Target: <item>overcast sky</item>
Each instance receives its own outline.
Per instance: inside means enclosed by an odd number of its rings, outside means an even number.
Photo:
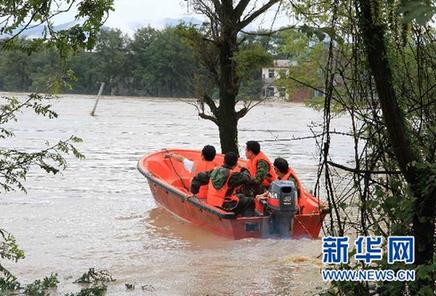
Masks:
[[[118,28],[127,33],[131,34],[139,27],[149,25],[158,28],[162,28],[181,19],[188,21],[192,19],[202,21],[203,17],[194,13],[192,10],[187,8],[187,2],[183,0],[114,0],[115,11],[112,11],[105,25],[114,28]],[[277,4],[271,8],[269,13],[261,17],[247,29],[252,29],[262,28],[269,29],[277,9]],[[274,28],[288,25],[291,21],[284,13],[280,13],[274,24]],[[264,1],[256,1],[261,4]]]

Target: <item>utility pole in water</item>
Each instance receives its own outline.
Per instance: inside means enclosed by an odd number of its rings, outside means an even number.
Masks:
[[[91,113],[91,116],[95,116],[95,112],[101,95],[103,91],[105,84],[105,82],[101,82],[100,88],[98,92],[98,93],[93,109]]]

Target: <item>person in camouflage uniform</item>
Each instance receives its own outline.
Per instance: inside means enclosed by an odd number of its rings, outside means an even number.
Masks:
[[[244,194],[248,195],[253,196],[263,193],[267,190],[271,182],[275,180],[277,177],[270,160],[266,156],[261,150],[259,142],[255,141],[248,141],[246,144],[246,151],[245,153],[248,160],[247,168],[250,173],[252,182],[250,186],[244,186],[243,190]]]
[[[225,210],[234,212],[236,214],[241,214],[244,216],[251,216],[254,212],[254,199],[241,194],[236,194],[237,200],[231,198],[238,186],[250,184],[251,180],[250,176],[247,170],[240,172],[234,170],[237,164],[238,158],[236,154],[232,152],[229,152],[225,154],[223,166],[216,168],[212,170],[200,173],[193,178],[191,184],[191,191],[194,195],[198,193],[200,186],[208,184],[218,190],[225,186],[229,186],[226,192],[224,201],[220,207]],[[209,204],[209,195],[207,201]]]

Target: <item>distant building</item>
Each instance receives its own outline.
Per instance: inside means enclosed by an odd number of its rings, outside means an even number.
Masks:
[[[291,61],[286,59],[278,59],[273,61],[273,67],[268,67],[262,68],[262,79],[263,83],[262,92],[262,96],[265,98],[271,98],[282,99],[287,100],[288,96],[286,89],[287,88],[275,86],[275,81],[280,79],[281,75],[285,75],[285,76],[289,74],[289,68],[291,65]]]
[[[285,87],[280,87],[275,84],[276,80],[280,79],[282,74],[286,77],[289,73],[289,69],[293,66],[296,66],[296,62],[291,61],[286,59],[275,59],[271,67],[262,68],[262,79],[263,83],[262,92],[262,97],[265,98],[278,99],[294,101],[303,101],[313,96],[313,90],[303,86],[295,90],[291,94],[287,91]]]

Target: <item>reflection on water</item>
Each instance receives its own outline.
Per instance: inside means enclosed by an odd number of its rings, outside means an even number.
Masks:
[[[88,115],[95,101],[83,96],[67,96],[54,105],[60,116],[57,120],[41,119],[27,113],[20,115],[20,123],[12,126],[17,138],[3,145],[28,149],[42,148],[46,140],[52,142],[76,134],[85,140],[78,147],[87,156],[83,162],[70,158],[69,167],[62,175],[48,176],[40,171],[32,171],[27,181],[29,194],[12,193],[0,197],[0,224],[14,234],[27,255],[26,259],[8,266],[27,282],[56,271],[60,276],[61,284],[58,293],[77,291],[78,287],[71,282],[90,267],[110,270],[117,281],[108,288],[108,295],[304,295],[316,291],[322,283],[319,273],[320,266],[318,257],[321,251],[319,240],[258,240],[250,239],[235,241],[220,237],[177,218],[155,204],[145,180],[136,169],[137,160],[145,153],[166,147],[200,148],[206,144],[218,145],[217,129],[212,123],[198,118],[193,107],[183,102],[159,99],[102,99],[95,118]],[[320,113],[298,104],[267,104],[255,108],[240,123],[241,153],[245,141],[310,136],[308,125],[313,121],[321,121]],[[312,140],[285,142],[263,142],[263,150],[272,158],[280,156],[287,158],[309,190],[314,185],[317,159],[317,153]],[[341,139],[333,156],[339,163],[351,159],[350,144]],[[136,283],[135,291],[127,291],[124,284]],[[333,123],[340,129],[346,123],[340,118]]]

